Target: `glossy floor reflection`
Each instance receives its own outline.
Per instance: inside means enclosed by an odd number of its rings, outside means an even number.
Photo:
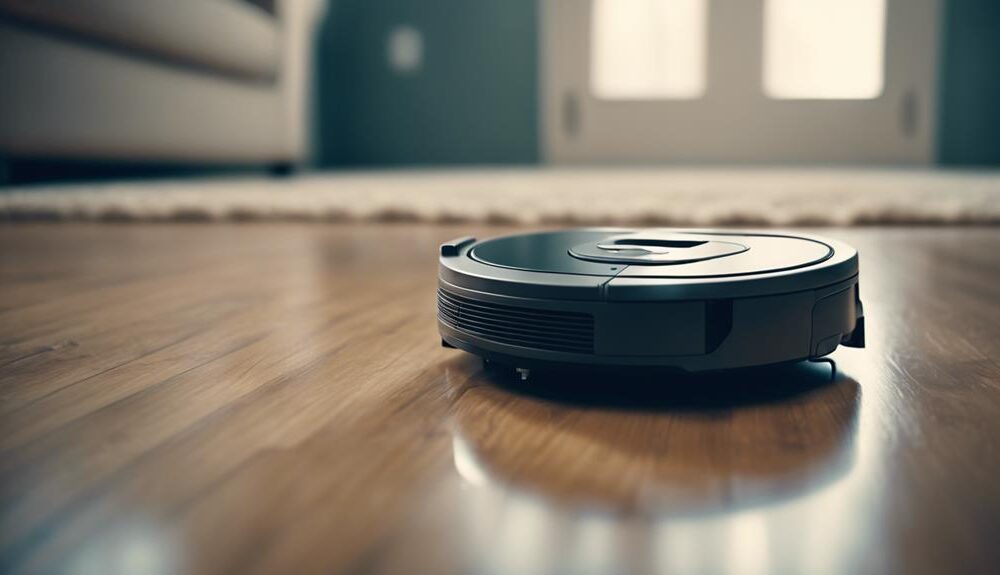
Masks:
[[[854,539],[839,522],[857,463],[858,418],[862,403],[861,385],[849,373],[822,362],[699,376],[646,376],[627,378],[596,374],[538,374],[525,384],[505,373],[484,372],[475,358],[461,356],[446,367],[446,381],[452,401],[451,424],[456,484],[441,489],[419,521],[444,539],[411,538],[381,555],[392,561],[365,565],[375,571],[398,571],[409,556],[440,557],[441,563],[430,563],[443,572],[534,573],[709,572],[713,573],[834,572],[843,566],[835,560]]]
[[[456,468],[461,472],[477,466],[476,477],[488,477],[500,484],[556,500],[615,512],[634,511],[646,514],[699,515],[757,505],[817,488],[849,469],[860,395],[859,383],[825,364],[804,363],[790,366],[697,376],[672,375],[625,377],[620,375],[537,373],[526,385],[504,373],[487,374],[488,385],[479,384],[459,394],[453,410]]]

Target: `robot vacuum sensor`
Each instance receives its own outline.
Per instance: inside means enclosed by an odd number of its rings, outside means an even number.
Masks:
[[[577,229],[506,236],[482,241],[464,237],[441,245],[439,262],[438,321],[442,343],[518,369],[524,377],[531,368],[579,366],[658,367],[695,371],[739,368],[818,358],[831,353],[839,346],[864,347],[864,321],[858,286],[858,252],[844,243],[806,234],[666,229]]]

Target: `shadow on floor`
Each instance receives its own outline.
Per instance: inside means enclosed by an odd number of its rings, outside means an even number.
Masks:
[[[637,410],[689,410],[698,411],[725,410],[746,406],[784,402],[829,386],[834,386],[850,378],[838,371],[833,359],[745,369],[695,374],[672,372],[626,372],[607,370],[532,371],[530,378],[523,382],[513,370],[501,367],[484,368],[484,378],[492,384],[511,392],[578,407],[608,407]]]

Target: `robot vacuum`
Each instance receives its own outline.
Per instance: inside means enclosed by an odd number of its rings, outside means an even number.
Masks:
[[[443,345],[479,355],[487,362],[513,367],[526,379],[531,369],[568,367],[669,368],[691,372],[741,368],[821,358],[840,346],[864,347],[864,319],[858,284],[858,258],[856,250],[841,242],[806,234],[667,229],[576,229],[505,236],[482,241],[466,237],[440,245],[438,323]]]

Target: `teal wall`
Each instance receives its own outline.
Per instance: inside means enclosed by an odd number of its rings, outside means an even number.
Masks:
[[[944,37],[941,70],[941,100],[938,145],[939,162],[946,165],[1000,166],[1000,0],[945,0]]]
[[[538,162],[538,0],[331,0],[331,6],[320,33],[317,63],[317,158],[319,167],[430,164],[514,164]],[[1000,166],[1000,0],[944,0],[940,101],[937,149],[941,164]],[[425,43],[423,68],[414,75],[399,75],[387,65],[386,46],[388,31],[401,24],[419,29]]]
[[[317,162],[321,167],[378,165],[531,163],[538,161],[537,5],[535,0],[333,0],[319,36],[316,103],[318,127]],[[398,74],[388,65],[386,45],[389,32],[400,24],[415,28],[423,36],[423,66],[414,74]]]

